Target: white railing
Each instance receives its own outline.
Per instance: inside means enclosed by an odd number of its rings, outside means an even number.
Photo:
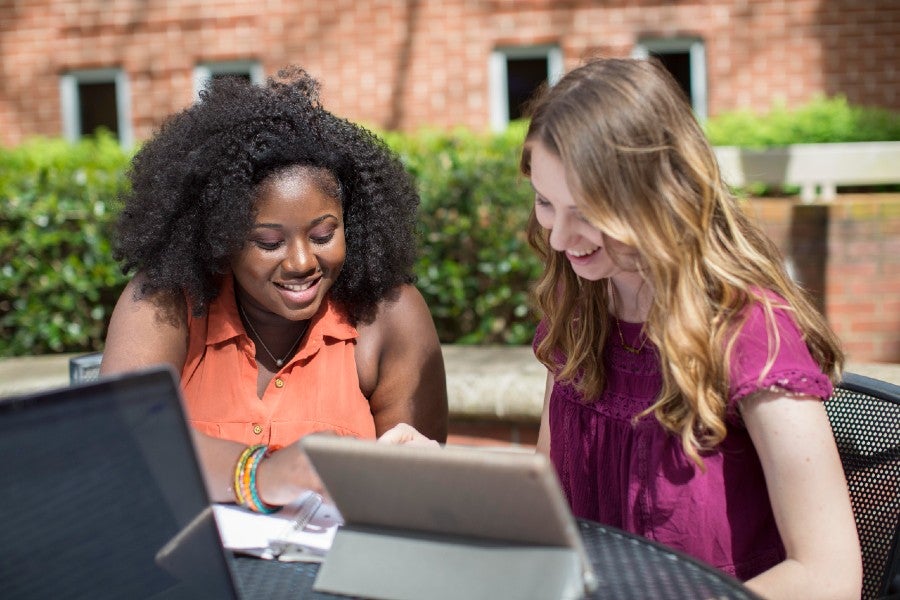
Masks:
[[[762,150],[755,150],[731,146],[716,146],[715,151],[726,182],[733,186],[741,187],[751,183],[761,183],[771,185],[796,185],[801,187],[801,200],[806,203],[817,200],[830,201],[835,198],[837,185],[872,185],[900,183],[900,142],[860,142],[850,143],[801,144]]]

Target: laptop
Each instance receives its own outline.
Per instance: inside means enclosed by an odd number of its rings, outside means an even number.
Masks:
[[[29,395],[0,399],[0,454],[4,463],[0,484],[0,549],[0,595],[7,599],[30,598],[177,598],[229,600],[239,598],[230,563],[232,557],[223,549],[183,413],[176,378],[168,367],[158,367],[80,385]]]
[[[313,434],[300,442],[344,519],[318,573],[314,590],[387,599],[407,599],[581,598],[596,588],[596,579],[574,519],[549,460],[542,454],[454,446],[436,447],[397,446],[325,434]]]

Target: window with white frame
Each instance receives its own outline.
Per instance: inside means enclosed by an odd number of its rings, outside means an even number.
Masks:
[[[510,122],[523,116],[522,111],[525,104],[537,89],[546,82],[551,85],[555,84],[562,75],[563,67],[562,53],[559,47],[551,45],[498,48],[491,53],[489,64],[490,105],[490,121],[492,129],[496,131],[503,130]]]
[[[133,144],[133,133],[130,114],[130,96],[127,76],[121,69],[104,69],[73,71],[63,75],[60,80],[63,132],[66,139],[76,141],[104,129],[113,134],[123,146],[128,147]]]
[[[221,77],[242,77],[254,84],[259,85],[263,84],[265,78],[262,67],[259,63],[252,61],[230,61],[228,62],[210,62],[197,65],[194,69],[194,98],[198,98],[201,90],[212,80]]]
[[[639,42],[633,52],[633,56],[640,58],[647,58],[651,56],[657,58],[676,79],[689,98],[695,113],[699,119],[705,120],[707,116],[707,87],[705,46],[701,39],[694,38],[669,38],[667,39],[646,39]]]

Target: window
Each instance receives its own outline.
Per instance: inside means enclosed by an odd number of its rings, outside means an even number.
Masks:
[[[640,58],[656,57],[673,75],[687,95],[698,118],[705,121],[707,114],[707,99],[705,46],[701,40],[692,38],[674,38],[670,39],[650,39],[639,42],[633,52],[633,56]]]
[[[231,62],[204,63],[195,67],[194,72],[194,98],[199,97],[199,93],[211,80],[222,77],[242,77],[251,82],[258,85],[264,83],[264,75],[261,65],[252,61],[235,61]]]
[[[134,142],[130,116],[130,97],[127,77],[120,69],[99,69],[97,70],[74,71],[62,76],[60,83],[63,127],[66,139],[74,142],[85,136],[94,135],[99,129],[106,129],[116,137],[123,146],[128,147]]]
[[[554,84],[561,77],[563,67],[561,50],[555,46],[529,46],[497,49],[491,54],[489,68],[491,127],[496,131],[504,129],[510,121],[523,117],[522,111],[525,103],[544,82]]]

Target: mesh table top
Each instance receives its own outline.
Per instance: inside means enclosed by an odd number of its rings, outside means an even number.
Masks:
[[[579,520],[578,524],[588,553],[599,581],[599,587],[591,597],[609,599],[689,599],[704,598],[750,600],[757,598],[736,580],[714,569],[661,545],[591,521]],[[247,599],[314,598],[334,598],[338,596],[313,591],[313,586],[319,565],[312,563],[282,563],[239,556],[235,562],[235,573],[242,597]]]

